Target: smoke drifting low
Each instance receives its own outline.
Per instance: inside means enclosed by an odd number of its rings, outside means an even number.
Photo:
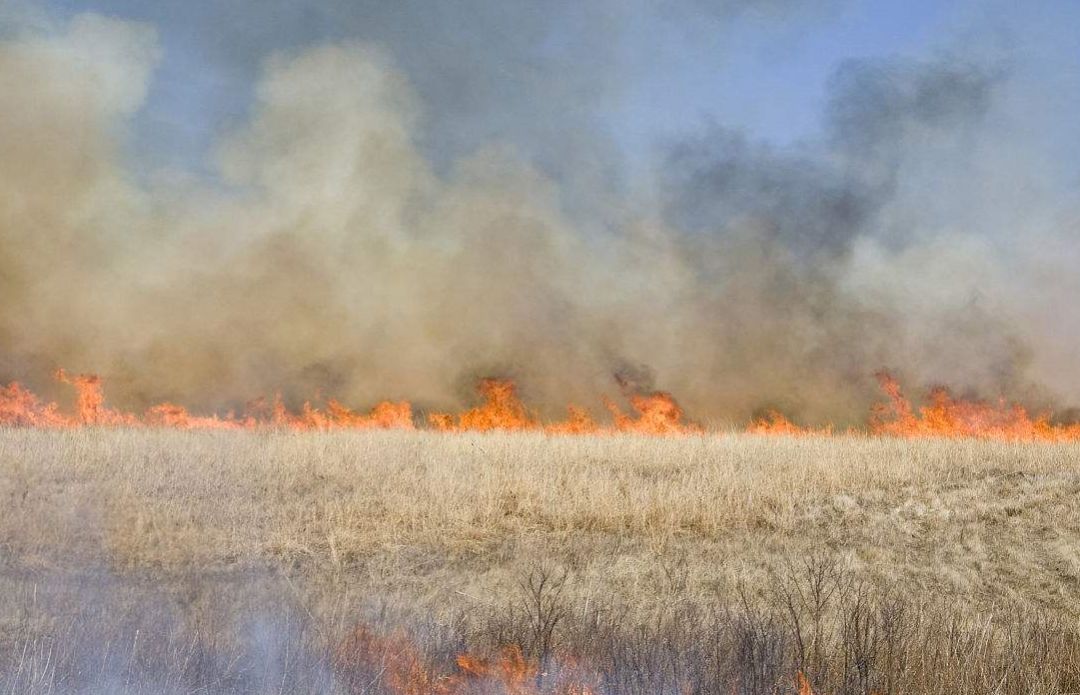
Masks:
[[[1080,308],[1065,301],[1078,287],[1078,205],[1017,106],[1033,93],[1003,65],[950,57],[844,63],[830,85],[825,134],[817,141],[777,149],[717,126],[673,144],[658,167],[656,205],[554,175],[505,142],[492,141],[442,168],[418,144],[439,113],[428,108],[389,52],[374,44],[344,41],[276,53],[265,59],[248,118],[219,142],[216,181],[178,175],[138,177],[124,147],[161,53],[151,26],[86,14],[50,31],[17,31],[0,42],[0,380],[19,379],[40,387],[54,368],[101,373],[113,401],[133,408],[166,398],[199,408],[225,408],[277,390],[293,401],[322,392],[359,407],[382,398],[409,398],[422,407],[453,408],[469,398],[475,376],[494,375],[518,378],[527,401],[554,413],[569,401],[593,408],[619,388],[614,377],[674,392],[694,418],[739,422],[763,407],[777,407],[808,422],[859,420],[875,396],[872,372],[885,366],[915,384],[946,383],[962,391],[1068,406],[1080,387],[1080,369],[1070,353],[1080,331]],[[568,200],[596,202],[585,216]]]

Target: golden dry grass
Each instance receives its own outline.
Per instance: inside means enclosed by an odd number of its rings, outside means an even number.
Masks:
[[[4,572],[13,573],[91,566],[162,577],[270,566],[302,579],[319,578],[417,597],[417,603],[485,599],[523,567],[545,562],[574,571],[575,591],[624,599],[635,606],[707,596],[810,553],[837,555],[861,577],[921,596],[947,596],[980,609],[1008,600],[1077,615],[1080,595],[1080,446],[972,441],[914,441],[865,437],[791,438],[731,434],[666,439],[631,437],[552,437],[531,434],[451,435],[416,432],[295,434],[86,429],[73,431],[0,431],[0,542]]]

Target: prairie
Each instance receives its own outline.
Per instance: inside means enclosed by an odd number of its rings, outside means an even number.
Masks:
[[[292,691],[374,692],[388,683],[342,681],[329,655],[359,622],[413,635],[430,665],[461,649],[487,651],[513,643],[535,660],[571,652],[583,662],[608,664],[599,692],[657,692],[648,659],[675,662],[640,645],[723,642],[730,659],[708,677],[684,668],[662,686],[698,692],[771,692],[805,672],[816,692],[951,692],[946,687],[992,692],[1068,692],[1080,679],[1080,445],[856,436],[792,437],[737,434],[662,437],[406,432],[188,432],[171,430],[86,428],[60,431],[0,430],[0,652],[11,690],[49,691],[63,669],[75,683],[84,643],[129,644],[131,631],[159,651],[150,671],[166,669],[178,690],[261,692],[280,679]],[[265,681],[221,680],[220,667],[203,663],[198,677],[188,674],[183,649],[244,654],[254,663],[281,662],[278,651],[251,656],[252,623],[292,650],[294,669]],[[877,665],[857,670],[850,622],[852,606],[871,617]],[[883,666],[889,605],[907,615],[904,666]],[[96,678],[124,678],[134,692],[145,675],[133,654],[124,668],[102,666]],[[636,644],[637,666],[614,669],[611,648]],[[296,645],[288,647],[298,624],[308,626]],[[126,650],[90,659],[106,664]],[[959,680],[941,680],[948,663]]]

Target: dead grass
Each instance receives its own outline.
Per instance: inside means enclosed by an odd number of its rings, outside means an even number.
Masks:
[[[871,580],[898,582],[914,591],[944,592],[976,606],[1006,598],[1074,612],[1080,591],[1080,446],[965,441],[910,441],[866,437],[794,438],[722,435],[666,439],[631,437],[548,437],[540,435],[444,435],[428,433],[232,433],[126,430],[0,431],[0,542],[8,570],[43,570],[92,564],[122,571],[169,573],[272,566],[303,574],[364,575],[395,586],[440,584],[482,594],[520,565],[551,558],[578,571],[584,591],[613,591],[645,600],[665,581],[692,595],[766,570],[784,558],[826,548]]]
[[[14,692],[53,692],[80,682],[124,692],[137,683],[175,683],[175,692],[369,692],[370,673],[342,673],[329,653],[360,619],[389,633],[409,625],[432,669],[452,669],[456,650],[519,644],[536,657],[568,653],[603,671],[603,693],[706,692],[789,693],[796,671],[806,672],[819,693],[936,692],[1066,693],[1080,682],[1080,446],[962,441],[910,441],[854,437],[792,439],[731,434],[669,439],[412,433],[235,433],[89,429],[73,431],[0,430],[0,672],[0,685]],[[520,596],[536,573],[559,578],[556,599]],[[826,568],[828,591],[815,594],[816,568]]]

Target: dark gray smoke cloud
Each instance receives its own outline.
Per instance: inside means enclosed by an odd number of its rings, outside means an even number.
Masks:
[[[161,50],[153,26],[86,14],[48,30],[24,30],[0,43],[0,290],[0,377],[39,380],[57,366],[105,374],[116,401],[133,408],[164,397],[197,407],[227,407],[278,389],[294,402],[322,390],[358,407],[381,398],[412,398],[422,406],[453,407],[466,400],[471,379],[481,374],[516,376],[529,399],[550,414],[569,400],[595,407],[621,374],[675,392],[698,419],[739,421],[763,407],[779,407],[811,422],[860,420],[873,396],[872,372],[890,366],[916,382],[944,381],[975,392],[1066,403],[1080,381],[1062,346],[1080,329],[1078,311],[1046,309],[1046,300],[1076,283],[1067,260],[1075,255],[1076,197],[1055,188],[1037,149],[1011,118],[1025,83],[994,64],[951,58],[851,62],[840,67],[830,87],[825,133],[816,141],[776,149],[719,126],[674,145],[659,166],[659,205],[620,194],[603,170],[610,161],[598,116],[605,94],[584,94],[580,113],[528,112],[516,92],[536,90],[565,105],[603,73],[612,91],[632,78],[600,54],[579,80],[572,73],[583,57],[549,45],[553,20],[602,27],[613,17],[566,4],[543,13],[525,7],[403,14],[429,28],[407,36],[397,14],[368,16],[383,45],[346,39],[285,47],[261,60],[251,102],[219,138],[211,165],[220,184],[195,177],[140,178],[128,159],[124,144],[150,88]],[[416,37],[472,35],[490,37],[492,54],[474,42],[409,50],[386,48]],[[309,16],[313,35],[365,18],[328,3]],[[478,102],[484,114],[503,113],[449,145],[438,123],[464,124]],[[239,3],[220,8],[259,23],[298,10],[294,4],[260,4],[262,15]],[[244,33],[205,41],[247,57]],[[564,134],[563,146],[533,158],[527,146]],[[413,60],[444,66],[418,82]]]
[[[996,76],[977,66],[939,62],[918,65],[888,61],[849,61],[839,66],[831,82],[826,121],[826,142],[812,148],[792,148],[788,151],[750,142],[740,133],[720,128],[673,146],[664,170],[669,196],[666,206],[668,217],[683,228],[705,233],[725,229],[741,218],[755,219],[773,238],[802,253],[843,252],[858,235],[876,235],[874,224],[881,209],[895,194],[905,157],[916,140],[929,136],[948,143],[972,141],[991,102]]]
[[[1029,329],[1023,304],[1032,296],[1025,279],[1008,277],[1024,260],[1004,257],[1009,230],[976,210],[1029,204],[980,170],[986,166],[1016,166],[997,145],[1010,134],[991,121],[994,109],[1010,99],[1008,74],[998,65],[940,58],[924,61],[876,60],[848,61],[838,67],[830,84],[824,138],[782,150],[748,141],[742,134],[719,128],[673,146],[663,168],[666,219],[688,236],[710,238],[720,254],[730,253],[747,228],[762,249],[757,260],[736,250],[743,273],[771,279],[763,290],[750,295],[747,325],[740,325],[737,340],[753,358],[736,372],[753,374],[746,388],[756,393],[780,369],[787,384],[765,400],[784,402],[783,393],[799,394],[789,408],[814,410],[861,381],[867,363],[878,363],[925,382],[950,384],[967,393],[1004,393],[1038,399],[1043,392],[1030,378],[1035,354],[1053,338]],[[782,320],[771,335],[751,338],[756,327]],[[1067,197],[1045,202],[1060,212],[1076,207]],[[823,390],[812,396],[804,386],[812,381]],[[729,322],[739,308],[724,307]],[[1055,238],[1066,230],[1044,230]]]

